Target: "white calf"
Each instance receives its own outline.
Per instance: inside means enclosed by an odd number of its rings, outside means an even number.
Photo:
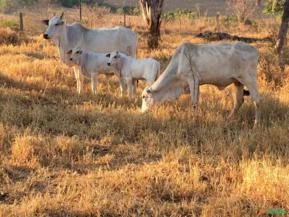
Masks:
[[[152,58],[136,59],[123,53],[117,51],[113,52],[107,54],[106,57],[110,59],[107,60],[107,65],[112,67],[119,73],[121,85],[123,93],[123,87],[127,84],[129,97],[133,95],[135,91],[135,82],[133,81],[140,80],[145,80],[151,85],[156,80],[160,73],[160,63]]]
[[[107,63],[107,58],[105,54],[93,52],[86,52],[84,51],[80,48],[76,48],[73,50],[68,51],[68,55],[69,53],[71,55],[70,60],[72,62],[80,67],[80,71],[82,75],[90,79],[91,79],[91,83],[92,91],[95,95],[96,93],[96,78],[99,73],[106,74],[113,74],[113,68],[108,66]],[[81,83],[82,81],[80,77],[81,76],[76,76],[77,82],[77,87],[81,87]],[[80,90],[77,91],[80,92]]]

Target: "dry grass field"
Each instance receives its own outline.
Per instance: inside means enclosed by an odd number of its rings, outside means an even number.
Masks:
[[[140,114],[141,99],[140,94],[145,85],[141,83],[137,89],[138,98],[120,97],[117,80],[113,78],[107,80],[100,76],[97,96],[92,95],[89,81],[85,82],[85,90],[79,97],[76,92],[76,83],[72,70],[60,62],[57,49],[54,45],[42,38],[40,33],[46,28],[37,21],[50,14],[39,11],[32,15],[27,10],[25,18],[26,38],[22,43],[10,44],[4,43],[0,44],[0,216],[6,217],[59,216],[141,216],[256,217],[261,209],[282,208],[289,211],[289,69],[285,68],[282,80],[276,62],[271,43],[254,43],[261,55],[258,70],[258,82],[262,98],[261,109],[262,113],[260,125],[253,130],[254,108],[251,99],[247,98],[235,120],[228,120],[228,111],[233,107],[230,88],[222,91],[210,86],[201,87],[200,105],[197,111],[192,108],[190,97],[185,95],[175,102],[166,103],[146,114]],[[165,68],[175,48],[182,42],[208,43],[192,36],[200,31],[213,29],[214,23],[211,19],[204,17],[193,20],[184,20],[180,29],[179,22],[164,23],[160,50],[148,51],[146,47],[143,25],[139,17],[129,17],[129,24],[139,35],[140,44],[137,57],[151,56],[161,61],[162,69]],[[231,25],[224,19],[223,25],[226,31],[244,36],[265,37],[279,26],[275,20],[259,20],[251,26],[239,26]],[[105,15],[97,18],[91,25],[98,26],[117,26],[122,18],[115,15]],[[77,16],[74,11],[66,11],[66,17],[69,23]],[[1,29],[0,38],[8,34],[6,29]]]

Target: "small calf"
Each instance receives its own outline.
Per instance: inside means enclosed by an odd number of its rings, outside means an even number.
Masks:
[[[107,60],[107,65],[113,67],[117,72],[120,77],[122,92],[126,84],[128,88],[128,93],[130,97],[134,94],[135,90],[135,82],[133,81],[140,80],[145,80],[151,85],[156,80],[160,73],[160,63],[152,58],[136,59],[123,53],[118,51],[112,52],[107,54],[106,57],[110,59]]]
[[[70,61],[80,67],[80,71],[82,75],[90,79],[91,79],[91,86],[93,94],[96,94],[96,78],[99,73],[109,75],[113,74],[113,68],[108,66],[107,63],[107,58],[105,54],[93,52],[86,52],[82,49],[80,48],[76,48],[74,49],[67,52],[67,53],[71,55],[70,57]],[[77,87],[81,86],[82,81],[79,75],[76,75],[77,83]]]

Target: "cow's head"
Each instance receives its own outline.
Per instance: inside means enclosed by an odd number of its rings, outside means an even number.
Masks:
[[[147,87],[143,90],[142,95],[142,104],[141,111],[142,113],[146,112],[155,104],[152,92],[150,88],[151,87]]]
[[[64,13],[63,13],[59,16],[55,16],[48,20],[43,20],[42,22],[48,26],[43,36],[46,39],[51,39],[59,37],[60,33],[61,30],[64,25],[63,17]]]
[[[176,100],[183,92],[184,94],[184,88],[186,84],[186,83],[180,80],[174,79],[173,79],[163,87],[159,89],[158,88],[158,80],[151,86],[147,88],[146,87],[142,93],[142,104],[141,111],[144,112],[148,111],[150,109],[155,105],[159,104],[166,101],[171,101]],[[155,89],[157,88],[158,90]]]
[[[107,59],[108,57],[107,65],[110,66],[114,66],[114,67],[118,65],[119,65],[120,60],[121,56],[119,52],[120,51],[116,51],[114,52],[113,52],[106,54]]]
[[[71,62],[76,64],[80,64],[81,56],[83,53],[83,49],[82,49],[78,47],[76,48],[68,51],[67,54],[70,55],[70,60]]]

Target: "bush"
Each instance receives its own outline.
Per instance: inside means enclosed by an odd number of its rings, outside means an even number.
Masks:
[[[17,29],[18,27],[18,23],[14,20],[1,19],[0,22],[0,28],[4,28]]]
[[[0,28],[0,44],[12,44],[14,45],[19,44],[20,40],[18,34],[14,31],[9,28]]]
[[[187,18],[194,18],[195,16],[195,12],[192,11],[187,9],[181,9],[179,8],[174,11],[170,11],[166,13],[164,13],[162,17],[163,17],[163,19],[167,21],[171,21],[176,19]]]
[[[65,7],[72,7],[79,4],[79,0],[57,0],[57,4],[58,3]]]
[[[37,3],[39,3],[37,2],[41,0],[0,0],[0,9],[6,11],[6,13],[8,8],[8,12],[10,8],[16,8],[20,6],[29,6]]]
[[[283,0],[281,1],[268,0],[267,2],[266,0],[266,6],[264,8],[263,12],[266,14],[271,14],[281,16],[283,12],[283,8],[284,2]]]

